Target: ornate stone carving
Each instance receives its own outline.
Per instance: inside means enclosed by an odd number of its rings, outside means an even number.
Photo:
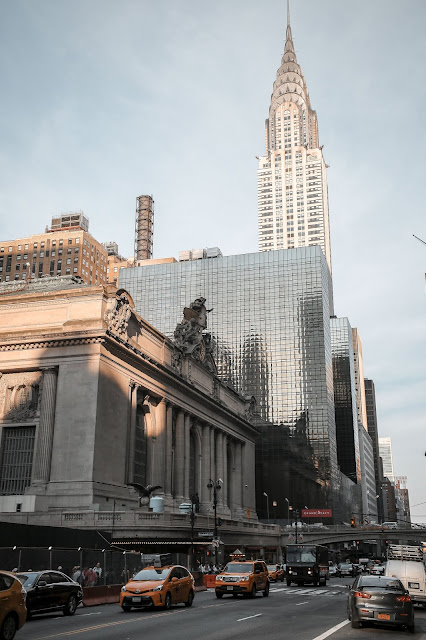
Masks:
[[[211,334],[204,331],[207,327],[207,315],[211,310],[207,310],[205,306],[206,298],[200,297],[190,304],[190,307],[185,307],[183,312],[184,318],[176,327],[174,334],[175,344],[181,350],[184,355],[189,355],[200,362],[211,372],[216,373],[216,366],[212,354],[212,343]]]
[[[115,300],[112,308],[106,312],[105,317],[109,330],[121,337],[127,337],[127,332],[128,324],[132,314],[131,300],[127,292],[122,289],[117,291]]]
[[[246,403],[245,414],[246,420],[251,421],[253,417],[255,411],[256,405],[256,400],[254,396],[248,397],[250,396],[246,397],[245,398]]]
[[[38,372],[24,372],[5,374],[0,378],[0,419],[10,422],[24,422],[38,418],[40,415],[40,405],[42,385],[42,374],[39,370]]]

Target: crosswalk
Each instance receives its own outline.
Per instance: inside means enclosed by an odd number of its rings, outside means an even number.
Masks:
[[[317,596],[324,597],[330,596],[343,595],[343,590],[322,589],[312,588],[314,589],[304,588],[295,588],[290,586],[288,587],[272,587],[270,590],[270,594],[274,593],[283,592],[289,595]]]

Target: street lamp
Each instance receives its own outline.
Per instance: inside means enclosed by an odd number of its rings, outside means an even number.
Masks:
[[[217,519],[217,505],[218,499],[217,492],[221,490],[221,483],[224,482],[220,479],[215,481],[210,478],[206,488],[213,489],[213,496],[214,518],[214,531],[213,535],[215,543],[214,550],[215,548],[215,564],[217,568],[218,545],[217,547],[218,540]]]
[[[293,510],[293,514],[295,519],[295,542],[297,545],[298,541],[298,535],[297,531],[299,515],[299,510],[295,509],[297,510]]]
[[[267,519],[269,523],[269,497],[267,493],[265,492],[263,492],[263,496],[267,497],[266,498],[267,510]]]
[[[277,501],[274,500],[272,504],[272,505],[274,509],[274,517],[275,525],[277,522]]]
[[[288,524],[290,524],[290,519],[289,515],[290,507],[289,500],[286,496],[285,498],[286,503],[287,501],[287,512],[288,518],[287,516]]]

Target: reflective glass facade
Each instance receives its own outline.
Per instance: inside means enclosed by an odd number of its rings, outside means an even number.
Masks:
[[[338,318],[334,317],[330,319],[333,366],[335,414],[338,462],[342,472],[354,482],[361,482],[361,471],[358,432],[354,362],[352,335],[352,330],[347,318]]]
[[[336,492],[341,482],[337,462],[333,392],[333,381],[330,330],[330,273],[320,246],[294,249],[135,267],[120,270],[119,282],[132,296],[138,313],[167,336],[172,337],[177,323],[181,321],[183,308],[200,296],[206,297],[206,307],[213,310],[208,314],[208,330],[212,335],[219,375],[244,394],[253,395],[257,403],[257,423],[261,430],[256,457],[257,509],[261,516],[266,517],[266,502],[263,492],[278,503],[275,518],[288,518],[287,498],[293,507],[331,507],[337,504]]]

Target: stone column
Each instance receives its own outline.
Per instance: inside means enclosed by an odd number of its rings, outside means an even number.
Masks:
[[[223,461],[223,475],[222,477],[224,482],[223,487],[223,505],[226,509],[228,506],[228,496],[229,490],[228,481],[229,483],[228,472],[227,450],[228,442],[228,437],[226,433],[222,433]]]
[[[236,445],[236,476],[235,480],[236,486],[236,508],[239,514],[241,513],[242,505],[243,480],[242,467],[242,443],[238,442]]]
[[[164,493],[165,477],[165,461],[166,439],[166,400],[163,398],[156,407],[155,432],[156,430],[155,449],[155,453],[152,477],[153,485],[160,485],[163,491],[159,493]]]
[[[126,483],[132,483],[134,480],[134,455],[135,437],[136,423],[137,401],[137,392],[138,386],[134,381],[130,380],[129,385],[128,408],[129,413],[127,445],[126,454]]]
[[[216,466],[217,480],[222,479],[220,480],[224,481],[223,461],[223,436],[222,432],[218,432],[216,438]],[[224,493],[225,495],[226,488],[223,481],[221,485],[221,489],[218,493],[218,504],[219,508],[223,508],[225,498]]]
[[[50,479],[50,475],[52,451],[54,431],[57,382],[57,369],[52,367],[44,369],[42,395],[41,402],[39,426],[38,430],[37,449],[35,453],[34,464],[34,473],[33,477],[34,483],[39,484],[48,483]]]
[[[184,459],[185,457],[184,466],[184,488],[183,495],[185,501],[190,501],[189,489],[190,469],[190,438],[191,418],[189,414],[185,414],[184,425]]]
[[[207,487],[210,477],[210,425],[202,425],[201,428],[202,432],[201,453],[202,460],[201,461],[201,503],[204,513],[206,513],[210,500],[210,491]]]
[[[234,518],[241,515],[241,505],[242,483],[242,471],[241,448],[241,443],[237,441],[234,445],[234,464],[232,482],[232,505],[231,503],[232,514]]]
[[[172,464],[172,432],[173,410],[173,406],[168,403],[166,413],[166,440],[165,463],[165,480],[164,484],[165,494],[171,497],[172,493],[172,475],[173,471]]]
[[[216,453],[215,448],[215,429],[211,426],[210,435],[210,465],[209,463],[210,471],[210,477],[213,481],[217,481],[216,465],[215,454]]]
[[[178,504],[182,502],[183,498],[184,486],[185,451],[184,446],[184,412],[179,409],[176,422],[176,435],[175,458],[175,478],[174,488],[175,486],[174,494]]]

